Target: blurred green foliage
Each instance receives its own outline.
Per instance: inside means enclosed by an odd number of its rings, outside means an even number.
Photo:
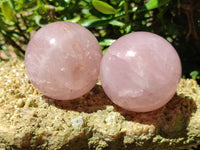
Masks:
[[[2,0],[0,2],[0,51],[5,52],[12,47],[17,55],[23,57],[27,43],[35,31],[46,24],[56,21],[69,21],[78,23],[87,28],[97,37],[102,48],[103,52],[118,38],[128,33],[136,31],[149,31],[160,35],[167,39],[177,50],[181,58],[183,66],[183,73],[189,76],[189,73],[194,70],[200,70],[200,23],[200,0],[149,0],[147,1],[139,0],[65,0]]]
[[[192,79],[196,80],[200,79],[200,75],[199,71],[194,70],[194,71],[191,72],[190,75]]]

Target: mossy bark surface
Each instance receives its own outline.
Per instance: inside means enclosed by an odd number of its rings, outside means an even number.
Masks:
[[[133,150],[167,150],[182,149],[194,146],[200,143],[200,88],[196,81],[189,79],[182,79],[175,95],[168,104],[157,110],[151,112],[143,113],[130,112],[120,108],[112,103],[103,91],[101,85],[96,85],[90,92],[78,99],[70,101],[62,101],[54,100],[44,96],[36,89],[31,84],[26,74],[24,66],[24,61],[19,59],[14,58],[7,61],[0,62],[0,149],[29,150],[34,149],[47,150],[85,150],[108,150]]]

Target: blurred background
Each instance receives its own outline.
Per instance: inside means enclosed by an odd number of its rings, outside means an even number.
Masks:
[[[1,61],[7,58],[17,56],[24,57],[26,46],[33,35],[38,29],[47,24],[56,21],[69,21],[77,23],[89,29],[97,38],[102,48],[103,53],[106,51],[107,47],[111,45],[115,40],[123,35],[136,31],[147,31],[155,33],[162,36],[170,42],[176,49],[181,58],[183,69],[183,78],[191,78],[196,79],[199,83],[200,77],[200,0],[146,0],[148,1],[140,0],[0,0],[0,59]]]

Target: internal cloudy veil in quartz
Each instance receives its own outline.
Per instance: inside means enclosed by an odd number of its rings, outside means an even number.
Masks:
[[[175,93],[180,80],[181,74],[181,63],[179,57],[177,53],[171,44],[163,38],[155,34],[147,32],[134,32],[136,33],[131,33],[120,38],[111,45],[106,52],[102,60],[100,72],[100,76],[101,82],[105,92],[108,96],[113,102],[121,107],[131,111],[142,112],[151,111],[159,108],[166,104],[173,96]]]
[[[101,48],[97,40],[91,32],[85,28],[77,24],[68,22],[61,21],[49,24],[40,29],[33,37],[28,44],[25,56],[25,67],[31,82],[40,92],[49,97],[60,100],[68,100],[76,98],[81,96],[91,90],[95,84],[98,78],[99,72],[100,63],[102,56]]]

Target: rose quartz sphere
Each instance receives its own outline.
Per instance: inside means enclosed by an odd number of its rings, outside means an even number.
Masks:
[[[96,83],[99,75],[99,71],[102,55],[101,48],[97,40],[91,32],[85,28],[77,24],[68,22],[61,21],[46,25],[38,31],[36,33],[33,37],[28,44],[25,56],[25,67],[30,80],[35,87],[43,94],[54,99],[63,100],[69,100],[77,98],[90,91]]]
[[[108,97],[116,104],[121,107],[128,110],[138,112],[143,112],[152,111],[161,107],[167,103],[171,99],[175,93],[181,77],[181,63],[179,57],[177,53],[170,43],[169,43],[163,38],[155,34],[147,32],[135,32],[126,35],[120,38],[111,45],[106,52],[102,60],[101,64],[100,73],[100,77],[103,88]]]

